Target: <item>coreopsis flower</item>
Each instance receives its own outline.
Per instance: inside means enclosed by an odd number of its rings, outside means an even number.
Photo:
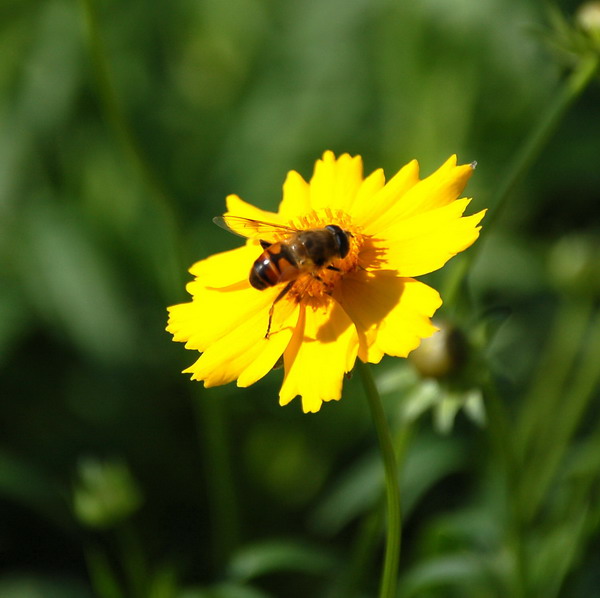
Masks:
[[[324,401],[340,400],[344,375],[352,369],[357,357],[364,362],[378,363],[385,354],[404,358],[436,329],[430,319],[442,303],[439,292],[414,278],[439,269],[454,255],[470,246],[477,239],[484,211],[464,217],[470,198],[458,198],[472,173],[474,165],[456,165],[455,155],[435,172],[420,181],[418,162],[411,161],[386,183],[381,168],[364,179],[361,157],[344,154],[337,158],[328,150],[316,164],[312,178],[307,183],[295,170],[289,173],[283,187],[283,198],[276,213],[262,210],[233,195],[228,196],[225,220],[234,231],[249,238],[243,246],[196,262],[189,271],[196,278],[186,286],[193,300],[169,308],[170,316],[167,330],[189,349],[203,353],[185,372],[209,387],[236,381],[243,388],[255,383],[282,361],[285,373],[278,399],[283,406],[300,395],[304,412],[317,412]],[[327,228],[340,243],[339,251],[328,259],[294,264],[287,248],[299,238],[296,232]],[[265,276],[263,258],[253,265],[266,247],[267,266],[276,268]],[[288,228],[267,230],[263,222]],[[258,266],[264,279],[260,286],[256,280]]]

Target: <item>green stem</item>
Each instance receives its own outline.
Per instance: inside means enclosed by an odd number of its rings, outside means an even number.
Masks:
[[[85,553],[85,557],[87,564],[88,573],[93,591],[96,598],[125,598],[126,594],[113,570],[107,557],[104,551],[95,545],[86,546]]]
[[[347,571],[339,586],[335,588],[330,598],[350,598],[361,595],[362,582],[366,577],[368,572],[372,566],[373,557],[379,540],[385,505],[383,501],[376,509],[366,515],[359,530],[357,538],[347,567]],[[408,422],[404,422],[397,431],[393,440],[398,471],[402,472],[402,467],[413,428]]]
[[[495,222],[506,206],[513,190],[537,158],[555,130],[568,109],[581,94],[592,80],[598,69],[598,56],[590,54],[582,58],[574,70],[559,90],[553,101],[548,106],[535,127],[515,155],[507,173],[497,190],[492,201],[493,211],[488,215],[486,225],[488,227]]]
[[[571,74],[565,81],[552,101],[548,105],[538,122],[515,155],[505,175],[498,186],[490,202],[490,210],[484,221],[485,230],[489,231],[509,203],[514,189],[537,158],[557,127],[565,113],[591,82],[598,70],[600,59],[597,54],[590,54],[583,57]],[[485,239],[490,235],[486,235],[475,244],[462,258],[458,265],[452,270],[443,295],[445,303],[449,304],[454,300],[471,265],[481,252]]]
[[[148,595],[149,577],[147,568],[146,559],[140,538],[130,522],[126,522],[116,530],[116,537],[120,550],[120,558],[121,566],[125,574],[128,588],[128,595],[134,598],[143,598]]]
[[[384,466],[386,483],[387,521],[387,535],[384,565],[380,589],[380,598],[395,598],[396,594],[399,560],[400,560],[401,532],[402,527],[398,471],[392,438],[380,398],[369,366],[357,360],[356,368],[360,374],[377,433]]]

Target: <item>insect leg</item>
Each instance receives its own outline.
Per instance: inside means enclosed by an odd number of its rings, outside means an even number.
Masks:
[[[275,304],[280,300],[288,293],[295,281],[292,280],[286,284],[286,285],[277,296],[273,302],[269,311],[269,315],[267,331],[266,330],[265,338],[269,338],[272,320]]]
[[[262,240],[259,241],[259,242],[262,248],[265,249],[266,249],[272,245],[272,243]]]

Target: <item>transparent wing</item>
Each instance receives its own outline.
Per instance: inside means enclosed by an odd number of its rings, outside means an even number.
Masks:
[[[237,216],[225,215],[225,216],[213,218],[213,222],[222,228],[239,236],[250,238],[258,237],[260,240],[273,241],[282,236],[288,236],[296,232],[296,229],[288,226],[260,221]]]

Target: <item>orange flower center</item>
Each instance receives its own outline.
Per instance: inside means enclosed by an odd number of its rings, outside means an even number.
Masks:
[[[367,238],[360,232],[360,228],[353,226],[350,217],[342,211],[327,208],[319,212],[314,211],[288,223],[294,228],[301,230],[322,229],[329,225],[337,225],[348,234],[349,249],[347,254],[343,257],[334,259],[325,266],[301,273],[295,281],[287,294],[287,299],[299,303],[304,303],[316,308],[324,305],[345,276],[361,268],[360,261],[361,250]]]

